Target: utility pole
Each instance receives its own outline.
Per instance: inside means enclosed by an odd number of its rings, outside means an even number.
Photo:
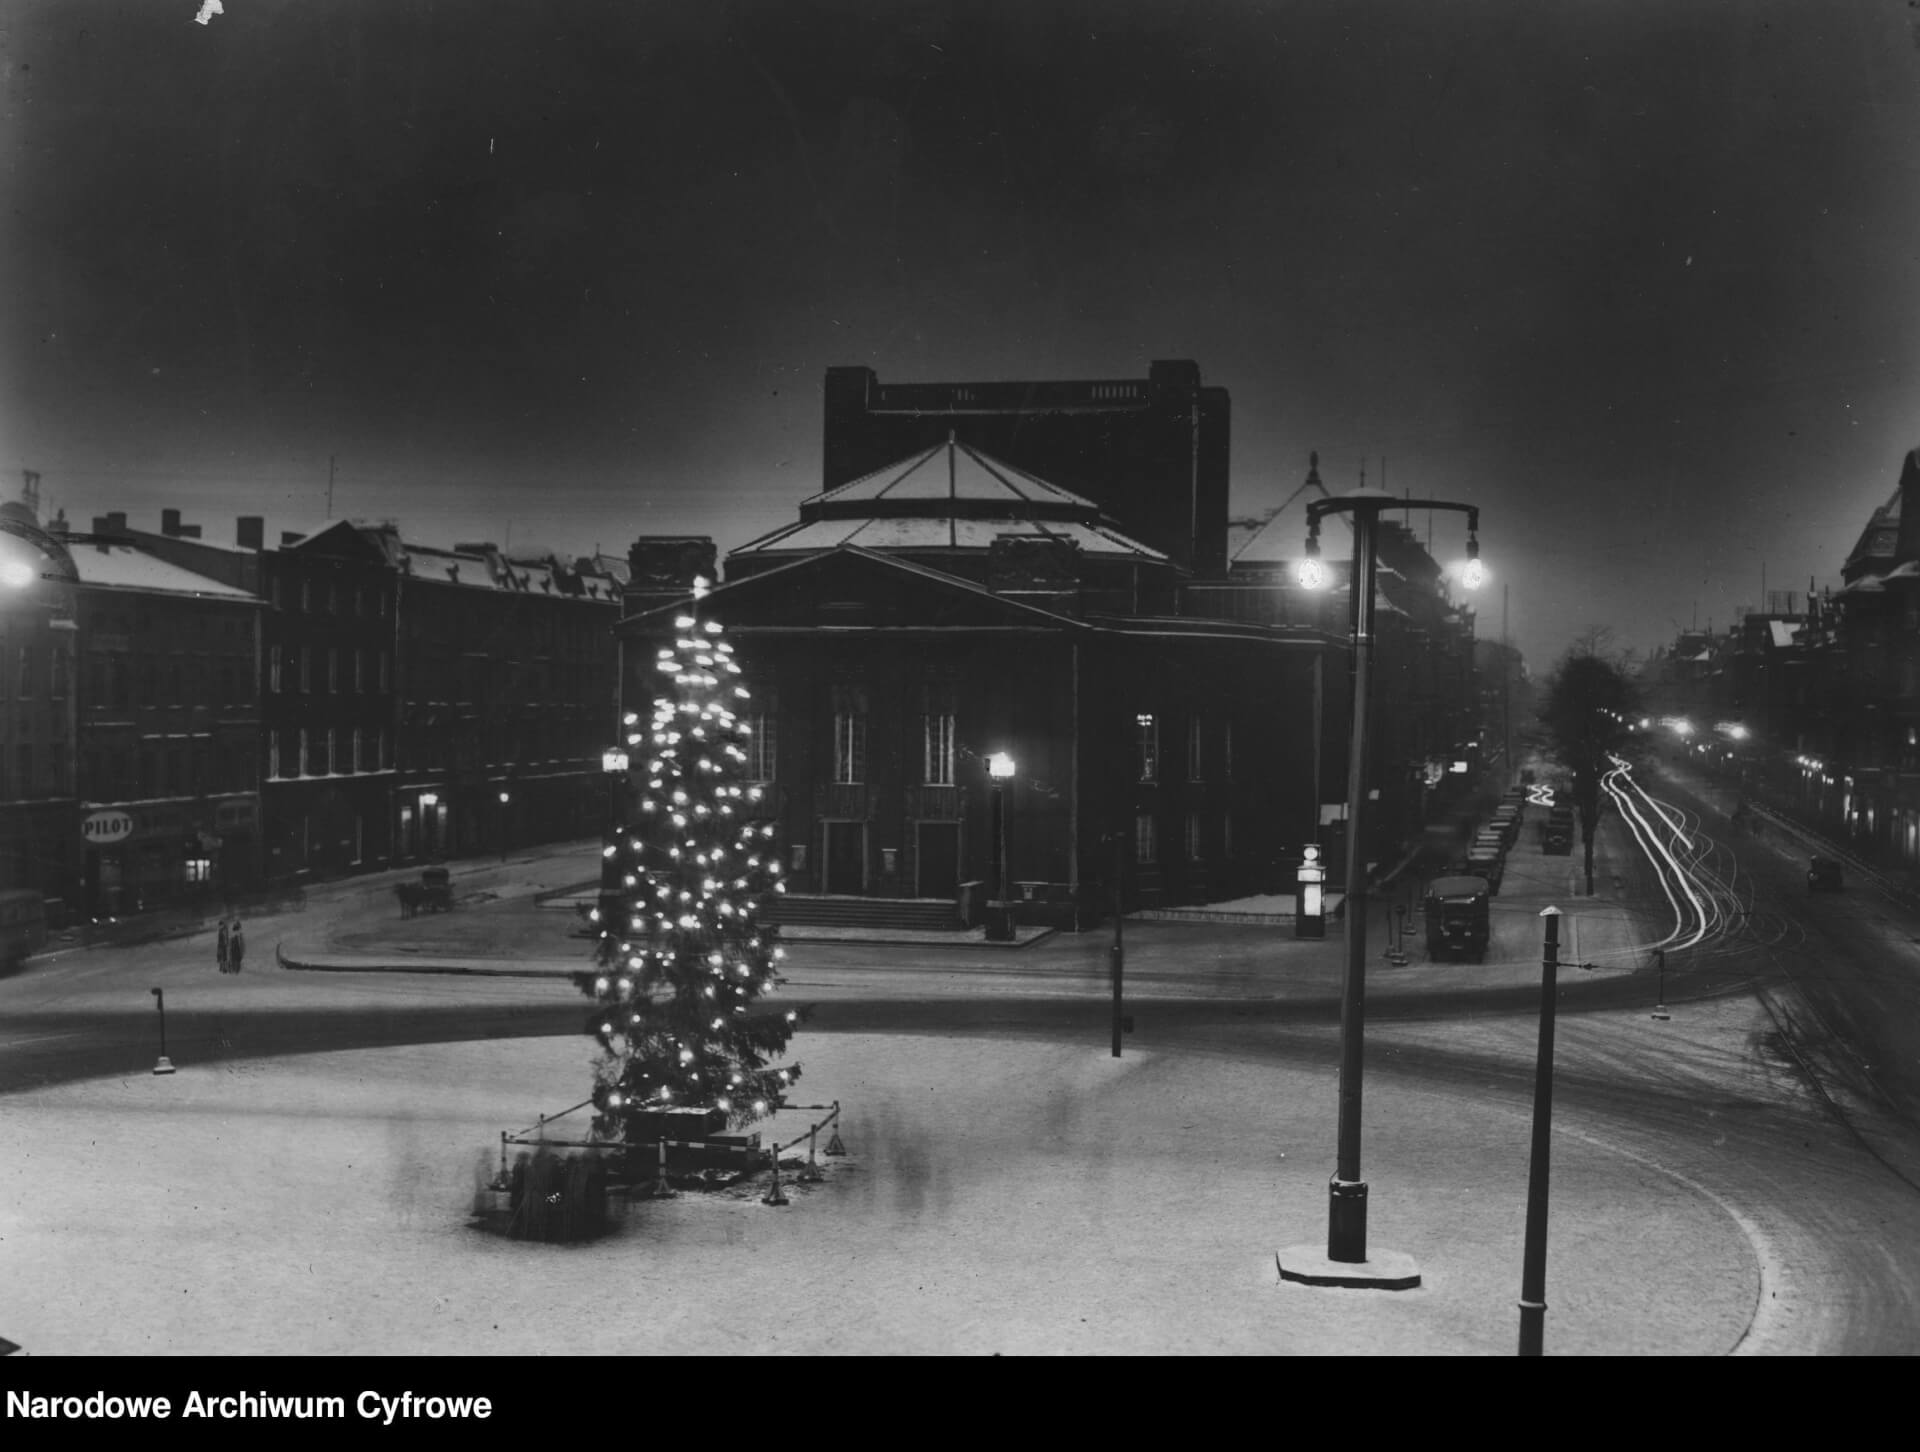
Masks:
[[[326,519],[331,520],[332,515],[335,473],[335,456],[329,455],[329,477],[326,500]]]

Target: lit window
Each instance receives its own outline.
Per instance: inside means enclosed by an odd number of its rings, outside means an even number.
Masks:
[[[955,716],[950,713],[928,713],[923,716],[923,781],[928,784],[953,785],[955,778]]]
[[[773,711],[761,711],[747,715],[744,719],[750,730],[745,749],[747,757],[746,774],[748,780],[758,782],[772,782],[775,778],[776,742],[776,723]]]
[[[1136,752],[1139,781],[1152,782],[1157,780],[1157,774],[1159,753],[1158,726],[1156,717],[1150,713],[1136,714]]]
[[[859,701],[849,696],[833,714],[833,780],[846,787],[866,781],[866,712]]]

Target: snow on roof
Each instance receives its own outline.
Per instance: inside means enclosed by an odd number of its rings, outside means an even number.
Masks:
[[[597,602],[618,603],[621,587],[615,578],[589,570],[577,573],[552,558],[518,559],[491,552],[487,554],[408,544],[402,547],[409,578],[474,588],[575,597]]]
[[[877,519],[822,520],[791,526],[729,552],[729,557],[774,553],[808,553],[848,545],[874,550],[988,550],[995,537],[1011,533],[1038,534],[1074,541],[1089,555],[1116,556],[1163,562],[1168,556],[1104,527],[1061,521],[889,517]]]
[[[1099,509],[1093,502],[984,453],[951,437],[909,458],[802,501],[802,508],[829,501],[840,504],[862,500],[914,500],[981,499],[1011,504],[1040,501],[1077,506],[1097,516]]]
[[[1316,453],[1307,477],[1280,505],[1265,517],[1232,555],[1233,561],[1251,564],[1280,563],[1302,559],[1309,530],[1307,510],[1311,502],[1332,497],[1318,476]],[[1336,555],[1350,558],[1352,548],[1351,525],[1345,514],[1325,515],[1321,522],[1321,539],[1323,558]]]
[[[1777,648],[1786,648],[1792,646],[1795,635],[1801,627],[1797,622],[1777,620],[1769,620],[1768,625],[1772,645]]]
[[[258,596],[144,553],[131,546],[118,543],[101,544],[75,540],[68,545],[82,586],[204,596],[244,601],[257,601]]]

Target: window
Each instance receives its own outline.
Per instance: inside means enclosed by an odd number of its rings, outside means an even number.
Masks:
[[[338,693],[339,661],[339,652],[337,647],[329,647],[327,657],[327,689],[329,693]]]
[[[1201,815],[1197,812],[1189,812],[1186,817],[1185,830],[1186,858],[1193,863],[1203,859],[1203,840]]]
[[[280,745],[277,733],[269,733],[267,739],[268,756],[267,761],[267,777],[277,779],[280,775]]]
[[[311,690],[311,648],[303,645],[300,649],[299,666],[299,689],[303,693]]]
[[[1143,813],[1136,815],[1135,828],[1135,862],[1141,865],[1151,865],[1157,863],[1157,839],[1154,817],[1150,814]]]
[[[296,761],[300,775],[310,774],[311,761],[309,755],[309,733],[307,728],[299,728],[298,733],[298,755]]]
[[[184,859],[185,881],[189,884],[200,884],[211,881],[211,858],[199,856],[190,856]]]
[[[361,728],[356,727],[351,730],[350,742],[351,752],[351,771],[357,773],[363,770],[363,737]]]
[[[955,716],[950,712],[931,712],[922,716],[923,728],[923,781],[928,784],[953,785],[955,778]]]
[[[1190,714],[1188,720],[1187,749],[1187,779],[1191,782],[1203,781],[1203,754],[1202,721],[1198,714]]]
[[[353,691],[357,694],[362,693],[366,690],[365,654],[364,650],[356,648],[353,653]]]
[[[18,650],[17,688],[16,696],[22,700],[32,695],[32,654],[31,647],[22,645]]]
[[[1230,782],[1233,780],[1234,769],[1233,756],[1233,736],[1231,719],[1223,722],[1223,748],[1222,757],[1223,779]]]
[[[1136,753],[1139,782],[1153,782],[1157,780],[1159,745],[1157,717],[1150,713],[1136,714]]]
[[[833,781],[842,784],[857,784],[865,781],[866,751],[866,716],[864,692],[852,689],[836,690],[836,707],[834,721],[834,760]]]
[[[333,774],[337,759],[335,753],[336,737],[335,728],[327,727],[324,734],[323,755],[320,761],[317,774]]]
[[[1224,858],[1232,859],[1234,851],[1233,814],[1227,812],[1222,819],[1222,854]]]
[[[379,689],[383,694],[389,690],[389,654],[385,651],[381,651],[379,657]],[[386,598],[382,596],[383,603]]]
[[[775,715],[770,709],[747,714],[742,720],[749,730],[746,746],[746,779],[756,782],[770,782],[775,780],[776,740]]]
[[[310,612],[312,601],[312,584],[310,579],[302,579],[300,593],[300,608],[302,612]]]
[[[50,679],[49,690],[50,696],[55,699],[64,699],[68,693],[68,676],[69,658],[66,653],[54,645],[49,650]]]

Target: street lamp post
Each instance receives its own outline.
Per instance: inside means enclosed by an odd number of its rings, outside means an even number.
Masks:
[[[1299,580],[1309,589],[1325,584],[1318,539],[1321,518],[1330,513],[1350,514],[1354,541],[1350,583],[1353,681],[1348,770],[1344,915],[1347,951],[1342,981],[1337,1166],[1330,1184],[1329,1229],[1324,1259],[1305,1246],[1281,1253],[1281,1276],[1307,1283],[1397,1289],[1418,1286],[1420,1277],[1411,1255],[1378,1250],[1370,1257],[1367,1242],[1367,1185],[1361,1178],[1361,1128],[1367,892],[1363,809],[1367,798],[1366,751],[1374,637],[1374,597],[1379,516],[1387,509],[1462,512],[1468,516],[1468,560],[1462,581],[1474,589],[1485,579],[1477,550],[1478,507],[1440,501],[1397,498],[1384,491],[1362,489],[1351,494],[1314,501],[1308,505],[1309,538]]]
[[[603,749],[601,766],[607,784],[608,812],[607,838],[603,848],[602,871],[598,900],[599,925],[606,929],[612,924],[621,899],[618,850],[618,838],[621,830],[620,787],[630,764],[626,749],[616,746]]]
[[[154,987],[150,991],[156,1002],[159,1018],[160,1055],[152,1071],[156,1075],[165,1075],[172,1074],[176,1071],[167,1054],[165,1031],[164,1006],[164,994],[162,988]]]
[[[1008,753],[993,753],[987,760],[992,786],[990,831],[994,861],[993,883],[998,902],[989,910],[986,938],[992,941],[1012,941],[1014,937],[1008,856],[1008,839],[1004,785],[1013,779],[1016,769],[1014,760]]]

